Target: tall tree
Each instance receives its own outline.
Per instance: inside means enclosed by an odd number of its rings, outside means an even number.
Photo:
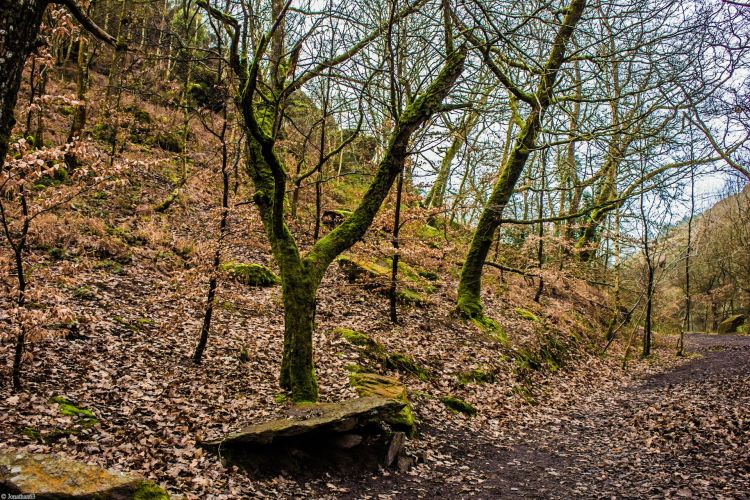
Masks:
[[[407,103],[389,135],[389,140],[370,185],[357,208],[340,225],[317,241],[307,252],[301,253],[296,239],[286,223],[286,192],[288,176],[277,145],[285,100],[306,82],[325,73],[328,68],[348,61],[388,29],[388,23],[376,27],[373,32],[342,53],[320,62],[301,75],[293,74],[301,46],[294,49],[290,58],[276,58],[284,49],[278,49],[288,3],[274,17],[269,29],[261,36],[251,58],[246,58],[239,52],[240,22],[234,17],[202,0],[199,5],[225,24],[232,39],[230,63],[240,82],[237,98],[247,138],[247,171],[255,189],[254,200],[259,210],[272,253],[281,271],[285,323],[283,356],[280,378],[280,386],[291,391],[295,401],[315,401],[318,395],[313,358],[313,335],[317,290],[326,270],[336,257],[364,236],[405,163],[412,135],[436,114],[447,109],[444,102],[463,70],[465,53],[459,50],[447,55],[439,72],[420,94]],[[265,73],[271,76],[271,84],[262,79],[262,66],[267,57],[271,66]],[[401,17],[414,10],[414,5],[396,14]]]

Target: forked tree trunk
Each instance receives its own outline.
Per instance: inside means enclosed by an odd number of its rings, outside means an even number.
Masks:
[[[450,55],[440,73],[427,89],[406,108],[391,134],[387,149],[380,162],[373,179],[358,208],[342,223],[315,243],[305,255],[301,255],[297,244],[285,221],[286,175],[265,122],[261,124],[256,118],[254,96],[249,93],[241,96],[242,114],[247,133],[247,169],[255,188],[254,200],[259,209],[272,252],[281,272],[283,301],[285,310],[284,349],[279,385],[291,391],[294,401],[316,401],[318,396],[313,357],[313,336],[315,316],[316,293],[327,268],[337,256],[360,240],[370,226],[397,177],[404,167],[411,135],[434,115],[443,110],[443,102],[464,68],[465,53],[457,52]]]

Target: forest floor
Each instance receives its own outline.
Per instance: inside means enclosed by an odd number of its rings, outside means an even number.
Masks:
[[[387,498],[428,497],[452,498],[473,496],[481,498],[514,497],[576,498],[581,497],[643,498],[647,497],[718,498],[750,498],[750,336],[689,334],[686,340],[690,361],[675,368],[645,377],[617,390],[593,390],[560,412],[544,411],[524,425],[515,426],[500,438],[467,432],[463,429],[431,429],[439,434],[447,465],[431,470],[430,480],[417,476],[394,475],[351,484],[346,496]]]
[[[318,293],[314,359],[323,402],[339,401],[357,396],[350,383],[348,366],[366,364],[365,356],[335,333],[341,326],[365,332],[390,353],[405,353],[431,374],[427,379],[381,366],[377,370],[404,382],[419,424],[419,435],[407,444],[408,453],[425,459],[407,472],[365,468],[354,454],[350,466],[297,473],[285,471],[264,478],[230,465],[197,444],[249,424],[276,418],[292,404],[276,383],[282,349],[283,311],[279,288],[249,288],[221,272],[210,339],[201,366],[191,360],[202,322],[209,270],[217,240],[219,184],[211,165],[217,153],[204,143],[190,156],[191,174],[176,199],[172,197],[182,162],[180,156],[134,147],[125,152],[129,172],[122,183],[103,187],[35,220],[29,239],[27,321],[34,326],[24,357],[23,392],[12,392],[7,384],[15,341],[12,262],[7,247],[0,246],[0,275],[0,383],[0,446],[58,455],[143,476],[188,499],[283,498],[555,497],[630,496],[750,497],[750,362],[750,337],[690,336],[687,358],[675,359],[673,335],[657,334],[652,357],[644,360],[630,358],[627,371],[622,369],[627,333],[602,356],[611,308],[605,290],[577,277],[576,268],[545,274],[542,300],[533,301],[538,282],[525,276],[488,271],[483,279],[485,308],[508,336],[504,343],[451,315],[467,234],[459,229],[436,231],[425,226],[427,215],[416,202],[404,207],[401,260],[415,271],[435,275],[423,305],[400,305],[398,326],[390,322],[387,297],[357,283],[349,283],[339,265],[332,265]],[[252,196],[241,183],[229,220],[230,233],[222,241],[222,261],[273,265],[257,212],[245,201]],[[346,256],[382,265],[391,254],[391,211],[383,211],[364,240]],[[332,185],[324,207],[346,207],[359,197],[364,185],[349,182]],[[312,242],[312,219],[304,213],[291,225],[304,251]],[[443,396],[458,397],[477,408],[476,418],[454,413],[440,401]],[[61,412],[61,396],[90,413],[74,416]],[[164,130],[171,126],[161,109],[148,108]],[[502,247],[510,262],[525,251]],[[300,196],[304,206],[314,206],[310,188]],[[479,372],[489,380],[465,380],[465,375]],[[172,206],[156,210],[171,196]],[[58,124],[49,133],[68,130]]]

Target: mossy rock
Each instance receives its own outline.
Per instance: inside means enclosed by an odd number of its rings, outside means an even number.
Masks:
[[[416,229],[415,233],[417,237],[423,240],[433,240],[438,239],[443,237],[443,234],[441,230],[436,228],[431,225],[427,224],[423,224]]]
[[[448,407],[452,411],[457,414],[459,413],[464,414],[470,417],[474,417],[477,413],[477,409],[473,405],[458,398],[453,396],[445,396],[440,398],[440,401]]]
[[[333,228],[339,225],[350,216],[354,213],[350,210],[340,209],[325,210],[321,217],[321,221],[326,227]]]
[[[268,268],[262,265],[256,264],[245,264],[233,262],[222,263],[221,269],[229,274],[233,279],[249,286],[268,287],[280,284],[281,282],[280,278]]]
[[[142,124],[149,124],[152,122],[151,115],[146,111],[135,107],[132,111],[133,116],[136,121]]]
[[[334,335],[339,336],[351,344],[360,347],[372,349],[382,350],[382,346],[370,337],[362,332],[344,327],[338,327],[333,330]]]
[[[400,260],[398,266],[399,277],[406,279],[410,284],[410,288],[415,288],[426,293],[434,293],[437,288],[435,282],[438,276],[433,273],[436,278],[434,281],[422,276],[423,271],[419,270]],[[389,268],[392,267],[392,261],[389,257],[386,261]]]
[[[168,500],[169,496],[166,491],[155,484],[136,475],[114,472],[54,455],[30,454],[20,450],[4,449],[0,451],[0,491],[29,495],[28,498],[60,498],[159,500]]]
[[[113,138],[114,129],[110,124],[106,123],[100,123],[95,125],[91,129],[91,134],[94,139],[100,142],[107,144],[112,144]]]
[[[357,428],[365,427],[375,422],[387,421],[396,417],[406,406],[402,400],[374,395],[333,403],[309,403],[296,405],[287,411],[286,415],[282,418],[247,426],[218,439],[205,441],[200,444],[210,447],[248,445],[269,445],[280,440],[295,439],[304,435],[345,433]]]
[[[748,319],[746,315],[742,314],[737,314],[728,317],[722,321],[719,325],[717,330],[719,334],[725,334],[736,333],[746,324]]]
[[[397,300],[403,304],[413,305],[421,307],[425,306],[429,303],[428,299],[420,293],[410,289],[401,289],[396,291]]]
[[[106,259],[97,262],[93,265],[95,269],[100,269],[111,272],[113,274],[122,274],[124,271],[123,265],[113,260]]]
[[[496,379],[494,371],[478,369],[468,370],[470,371],[460,372],[457,376],[458,383],[462,385],[467,385],[471,383],[482,384],[494,383]]]
[[[537,316],[532,312],[526,309],[520,308],[521,307],[517,307],[514,309],[517,314],[522,318],[530,321],[539,322],[541,321],[538,316]]]
[[[385,360],[386,367],[405,373],[411,374],[423,381],[429,380],[431,374],[421,366],[411,357],[401,353],[396,352],[391,354],[388,354]]]
[[[182,153],[184,149],[183,139],[176,134],[171,132],[162,132],[157,133],[155,140],[156,145],[163,150],[175,153]]]
[[[440,277],[439,276],[438,274],[432,271],[426,270],[419,270],[418,273],[421,277],[429,281],[438,281]]]
[[[392,261],[389,257],[381,262],[370,262],[346,256],[340,256],[337,261],[341,269],[350,283],[363,283],[365,289],[372,290],[377,289],[382,293],[389,294],[392,269]],[[434,283],[420,275],[419,272],[401,260],[398,265],[398,280],[409,285],[397,292],[399,301],[406,304],[424,305],[429,302],[423,293],[435,293],[436,287]]]
[[[391,399],[404,403],[405,405],[397,414],[389,416],[385,421],[396,430],[402,431],[411,437],[416,434],[416,425],[414,415],[408,397],[406,388],[398,379],[373,373],[365,372],[354,372],[349,375],[350,384],[357,392],[360,397],[379,397]]]
[[[386,285],[390,272],[388,268],[376,263],[360,260],[345,256],[341,256],[336,260],[339,266],[350,283],[365,282],[365,289],[371,289],[381,287]]]

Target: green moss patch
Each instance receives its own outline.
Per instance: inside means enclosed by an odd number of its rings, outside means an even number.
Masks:
[[[82,286],[74,289],[72,293],[74,298],[85,300],[92,300],[95,296],[91,288],[87,286]]]
[[[59,404],[59,412],[61,415],[87,419],[96,419],[95,415],[90,409],[80,408],[67,399],[61,396],[51,397],[48,403]]]
[[[57,427],[47,430],[41,430],[35,427],[26,427],[20,432],[25,436],[39,443],[51,443],[63,438],[71,436],[80,436],[97,424],[98,420],[95,414],[90,409],[79,407],[75,403],[64,397],[60,396],[49,398],[49,403],[58,405],[58,411],[60,415],[73,418],[73,423],[68,427]]]
[[[399,430],[404,432],[411,437],[415,435],[416,431],[416,425],[414,415],[410,403],[408,399],[406,387],[395,378],[366,372],[355,372],[349,374],[350,385],[354,387],[360,397],[378,396],[396,400],[407,404],[405,407],[395,415],[386,420],[395,430]]]
[[[363,347],[375,349],[383,349],[377,342],[367,335],[358,331],[344,327],[339,327],[333,330],[334,334],[339,336],[351,344],[359,347]]]
[[[428,304],[427,298],[418,292],[410,289],[401,289],[396,292],[398,302],[405,304],[420,306],[424,306]]]
[[[340,256],[337,261],[342,271],[350,283],[361,283],[365,289],[378,291],[385,294],[389,293],[392,268],[392,260],[388,258],[378,262],[365,261],[346,256]],[[401,260],[398,265],[398,276],[399,282],[405,284],[397,292],[398,299],[401,303],[422,306],[429,302],[425,294],[431,294],[437,290],[434,281],[421,276],[420,272]],[[427,272],[431,276],[438,278],[436,274]]]
[[[386,356],[385,361],[386,367],[396,370],[403,373],[407,373],[415,376],[424,382],[430,379],[430,373],[420,365],[412,358],[402,353],[395,352]]]
[[[150,481],[142,481],[133,494],[133,500],[169,500],[170,498],[169,494],[162,488],[156,484]]]
[[[334,333],[344,339],[351,344],[359,348],[359,351],[368,359],[383,366],[387,369],[398,371],[405,374],[415,376],[421,380],[426,381],[431,377],[431,373],[427,369],[423,367],[411,357],[402,353],[396,352],[391,353],[381,344],[362,332],[347,328],[339,327],[334,330]]]
[[[122,264],[113,260],[107,259],[96,262],[98,263],[93,266],[97,269],[101,269],[112,273],[113,274],[122,274],[124,271]]]
[[[370,289],[380,287],[386,284],[390,272],[388,268],[382,265],[373,262],[365,261],[345,256],[340,256],[336,261],[349,282],[353,283],[358,282],[365,282],[366,288]]]
[[[508,337],[502,326],[491,318],[481,313],[479,316],[470,318],[470,320],[479,330],[488,335],[493,339],[503,344],[508,343]]]
[[[438,281],[440,276],[436,273],[428,270],[419,270],[418,273],[421,277],[428,280],[429,281]]]
[[[527,320],[536,322],[540,322],[540,320],[538,316],[537,316],[532,312],[528,310],[518,307],[517,306],[514,310],[520,317]]]
[[[477,410],[473,405],[458,398],[453,396],[445,396],[440,398],[440,401],[448,407],[452,411],[457,414],[459,413],[464,414],[470,417],[476,416]]]
[[[494,383],[496,378],[494,371],[479,369],[479,368],[468,371],[462,372],[457,375],[457,381],[462,385],[467,385],[471,383],[481,384]]]
[[[222,263],[221,269],[229,274],[233,279],[249,286],[268,287],[280,284],[281,282],[280,278],[267,267],[257,264],[245,264],[233,262]]]

